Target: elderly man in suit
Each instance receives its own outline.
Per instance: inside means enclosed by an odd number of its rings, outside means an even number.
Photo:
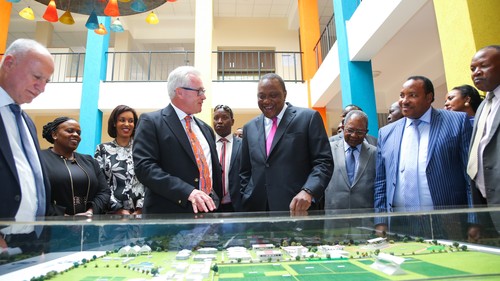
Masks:
[[[147,187],[143,212],[145,214],[174,213],[193,213],[214,211],[217,207],[218,199],[222,197],[221,182],[221,169],[217,155],[215,143],[215,135],[210,126],[192,115],[201,111],[203,101],[206,99],[202,81],[197,70],[189,66],[182,66],[175,69],[169,74],[167,87],[171,102],[167,107],[155,112],[142,114],[138,122],[134,141],[133,154],[135,170],[138,180]]]
[[[474,125],[467,172],[471,179],[471,187],[474,205],[486,205],[491,206],[500,204],[500,173],[498,172],[500,168],[500,56],[500,45],[491,45],[481,49],[476,53],[472,59],[470,67],[471,71],[471,77],[475,85],[479,90],[487,92],[487,96],[478,108]],[[493,219],[496,229],[500,231],[500,215],[494,214]]]
[[[21,221],[34,221],[36,216],[43,216],[49,213],[50,193],[50,185],[43,166],[40,161],[39,146],[35,125],[25,112],[20,110],[19,105],[30,102],[36,97],[43,92],[54,70],[53,58],[47,49],[35,41],[27,39],[18,39],[11,44],[4,54],[0,68],[0,172],[2,199],[0,206],[0,218],[14,218]],[[4,248],[13,246],[17,243],[29,242],[37,238],[36,232],[33,226],[14,225],[0,230],[0,247]]]
[[[330,179],[333,169],[333,162],[327,135],[320,114],[316,111],[309,109],[295,107],[285,101],[287,93],[283,79],[275,74],[265,74],[259,82],[257,95],[258,105],[262,114],[247,123],[244,127],[245,137],[243,137],[240,173],[242,189],[242,205],[244,211],[287,211],[300,212],[308,210],[313,202],[318,202],[322,197]]]
[[[433,208],[437,206],[467,206],[470,198],[468,179],[466,172],[468,149],[472,128],[465,113],[434,109],[431,105],[434,100],[434,89],[432,83],[428,78],[421,76],[411,76],[403,85],[400,95],[400,105],[404,118],[383,127],[379,130],[377,153],[377,162],[374,199],[376,208],[389,211],[408,210],[417,210],[423,208]]]
[[[376,147],[363,141],[364,137],[368,131],[368,117],[364,112],[357,110],[353,110],[346,115],[343,134],[344,138],[330,143],[333,157],[334,165],[333,175],[325,192],[325,209],[353,209],[368,208],[372,209],[374,204],[373,195],[373,189],[375,177],[376,151]]]
[[[213,124],[216,135],[216,142],[220,163],[222,167],[222,185],[223,195],[218,211],[225,212],[241,211],[241,199],[239,171],[239,167],[241,151],[241,145],[242,139],[231,134],[231,129],[234,124],[234,115],[232,109],[226,105],[217,105],[214,109]]]

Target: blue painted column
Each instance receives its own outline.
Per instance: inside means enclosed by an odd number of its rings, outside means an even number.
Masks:
[[[338,51],[339,55],[340,73],[342,96],[342,101],[343,107],[349,104],[355,104],[362,108],[364,112],[368,115],[369,121],[369,134],[378,137],[378,122],[374,86],[372,74],[372,70],[371,61],[350,61],[348,41],[348,35],[346,31],[346,21],[349,20],[359,4],[360,1],[333,0],[335,15],[335,21],[337,36]]]
[[[105,35],[98,35],[93,30],[89,30],[87,36],[87,40],[83,79],[79,121],[82,129],[81,141],[77,152],[93,155],[96,147],[101,141],[102,123],[102,112],[98,109],[98,105],[100,88],[100,82],[104,80],[106,76],[107,58],[105,52],[108,50],[109,42],[110,23],[111,17],[98,17],[99,22],[104,24],[109,33]]]

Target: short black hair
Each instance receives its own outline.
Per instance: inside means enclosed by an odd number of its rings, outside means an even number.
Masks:
[[[426,78],[428,77],[422,76],[417,75],[415,76],[409,76],[407,80],[417,80],[423,81],[424,85],[424,90],[426,94],[431,93],[432,93],[432,103],[434,100],[434,89],[433,84],[430,79]]]
[[[116,138],[117,136],[116,124],[118,120],[118,116],[124,112],[132,112],[132,113],[134,117],[134,124],[135,126],[136,125],[138,120],[138,116],[135,110],[132,108],[128,106],[124,105],[118,105],[111,113],[111,114],[108,120],[108,135],[113,138]],[[134,125],[134,128],[132,133],[132,137],[134,137],[136,128]]]

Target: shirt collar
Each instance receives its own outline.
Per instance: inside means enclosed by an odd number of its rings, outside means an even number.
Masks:
[[[284,113],[286,110],[288,106],[288,105],[289,104],[285,103],[282,109],[278,115],[277,114],[278,121],[277,119],[278,123],[282,120]],[[272,123],[272,119],[265,117],[265,121],[267,125],[268,124]]]
[[[233,136],[234,135],[230,134],[225,137],[228,141],[228,142],[232,142],[233,140]],[[219,141],[222,137],[217,134],[216,135],[216,143],[219,142]]]
[[[350,146],[345,140],[344,138],[344,152],[348,152],[346,151],[348,150]],[[356,148],[359,153],[361,150],[362,143],[361,143],[357,145]]]
[[[182,121],[188,114],[187,114],[177,107],[172,103],[171,104],[179,119],[180,120]]]
[[[424,123],[430,124],[431,118],[432,106],[419,118],[418,119]],[[410,126],[414,119],[408,118],[406,118],[405,128],[409,127]]]
[[[16,102],[14,102],[14,101],[8,93],[1,87],[0,88],[0,107],[3,107]]]

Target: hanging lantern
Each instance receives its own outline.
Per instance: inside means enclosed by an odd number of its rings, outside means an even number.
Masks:
[[[101,23],[98,28],[94,30],[95,33],[99,35],[103,35],[107,34],[107,31],[104,25]]]
[[[151,11],[149,15],[146,18],[146,22],[149,24],[158,24],[159,22],[158,16],[152,11]]]
[[[120,15],[119,9],[118,5],[117,0],[109,0],[109,1],[104,10],[104,14],[108,16],[115,17],[121,16]]]
[[[118,17],[110,26],[111,31],[116,32],[123,32],[124,30],[123,26]]]
[[[57,22],[58,20],[58,16],[57,11],[56,4],[54,0],[51,0],[48,5],[46,10],[43,16],[44,19],[50,22]]]
[[[135,0],[135,2],[131,4],[130,8],[134,11],[139,13],[141,12],[145,12],[147,9],[146,5],[144,4],[143,0]]]
[[[92,12],[89,17],[85,25],[88,29],[93,30],[98,29],[99,27],[99,23],[95,11],[92,11]]]
[[[70,11],[68,10],[59,18],[59,22],[63,23],[64,24],[71,25],[75,23],[75,22],[72,16]]]
[[[34,20],[35,18],[33,10],[28,6],[19,12],[19,15],[23,18],[29,20]]]

